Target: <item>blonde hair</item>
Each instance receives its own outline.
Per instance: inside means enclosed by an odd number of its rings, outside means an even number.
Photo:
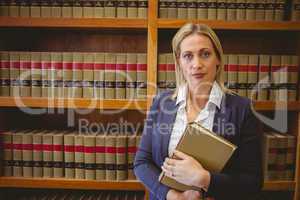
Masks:
[[[216,77],[215,79],[218,84],[223,92],[231,93],[231,91],[224,87],[224,81],[222,77],[222,70],[224,66],[223,50],[219,39],[215,33],[211,28],[204,24],[199,24],[187,23],[179,29],[173,38],[172,42],[173,56],[173,57],[175,61],[176,83],[176,88],[174,93],[173,98],[177,97],[178,92],[179,88],[181,85],[186,83],[186,81],[183,75],[183,73],[179,65],[178,60],[178,59],[180,55],[180,45],[183,40],[188,36],[193,34],[197,34],[207,36],[211,41],[213,45],[214,49],[215,52],[220,63],[217,67]]]

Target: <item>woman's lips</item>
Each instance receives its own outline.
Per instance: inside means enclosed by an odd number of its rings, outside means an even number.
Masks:
[[[203,73],[196,73],[191,75],[195,78],[199,78],[199,79],[204,77],[205,74]]]

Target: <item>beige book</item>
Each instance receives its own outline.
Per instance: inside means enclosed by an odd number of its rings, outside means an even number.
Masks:
[[[98,99],[104,99],[105,73],[105,54],[103,53],[95,53],[94,56],[94,77],[94,90],[95,98]]]
[[[30,6],[29,1],[23,0],[19,1],[18,4],[20,13],[20,17],[30,17]]]
[[[240,96],[247,96],[247,94],[248,72],[249,56],[247,55],[238,55],[238,77],[237,81],[238,85],[238,89],[237,91]]]
[[[116,135],[111,134],[107,134],[105,138],[105,156],[106,174],[106,180],[116,180],[116,142],[117,138]]]
[[[20,52],[20,81],[21,85],[20,90],[20,96],[25,97],[30,97],[31,95],[31,82],[30,84],[31,78],[31,56],[29,52]]]
[[[41,53],[39,52],[31,52],[31,96],[34,97],[41,97],[42,95],[42,72],[41,57]]]
[[[64,134],[64,156],[65,174],[65,178],[70,179],[74,179],[75,177],[75,145],[74,138],[76,133],[74,132],[71,132]]]
[[[9,16],[9,6],[10,2],[2,1],[0,3],[0,16]]]
[[[105,82],[104,95],[105,99],[115,99],[115,90],[116,72],[116,54],[112,53],[105,53],[105,75],[104,73]]]
[[[107,18],[115,18],[116,16],[116,1],[114,0],[108,0],[104,2],[104,17]]]
[[[49,131],[49,132],[43,134],[42,143],[43,141],[43,177],[45,178],[49,178],[53,177],[53,133]]]
[[[95,158],[96,164],[96,180],[105,180],[106,178],[105,161],[105,139],[106,135],[104,134],[97,134],[96,137],[96,141],[95,145],[96,145],[95,149],[96,153],[96,160]]]
[[[41,1],[41,17],[46,18],[50,18],[51,16],[52,5],[51,1]]]
[[[187,12],[188,12],[187,8],[187,4],[188,4],[187,0],[177,0],[177,18],[180,19],[187,19]]]
[[[63,59],[63,94],[64,98],[68,98],[72,97],[72,93],[73,75],[73,54],[70,52],[64,52],[62,53]]]
[[[20,12],[19,7],[17,4],[17,0],[11,0],[9,6],[9,16],[12,17],[18,17],[20,16]]]
[[[137,72],[137,54],[133,53],[127,53],[126,68],[126,72],[127,76],[126,77],[126,99],[135,99],[136,97],[136,90]]]
[[[246,20],[246,0],[239,0],[235,1],[237,2],[236,19],[240,21],[245,20]]]
[[[190,19],[197,19],[197,1],[195,0],[187,0],[187,18]]]
[[[251,99],[257,99],[256,94],[257,96],[257,92],[254,88],[257,86],[258,76],[258,55],[249,55],[248,75],[248,79],[247,97]]]
[[[217,0],[208,0],[208,19],[211,20],[216,20],[217,18]]]
[[[148,0],[138,0],[138,12],[137,17],[142,19],[146,19],[148,14]]]
[[[13,154],[13,176],[17,177],[21,177],[23,176],[23,172],[22,167],[23,169],[22,146],[22,138],[24,133],[22,132],[16,132],[14,131],[12,136]]]
[[[256,10],[255,12],[256,18],[255,17],[256,21],[265,21],[265,12],[266,0],[256,0]]]
[[[287,101],[288,99],[288,68],[290,65],[291,60],[289,55],[281,55],[280,73],[279,91],[278,92],[279,97],[278,98],[279,101]]]
[[[27,131],[29,132],[23,132],[22,137],[22,152],[23,170],[23,177],[33,177],[33,135],[32,131]]]
[[[208,0],[197,0],[197,19],[202,19],[200,20],[207,19],[208,19]]]
[[[136,179],[133,169],[133,165],[136,153],[136,134],[126,134],[128,135],[127,142],[127,160],[128,170],[127,172],[128,176],[128,180],[132,180]]]
[[[9,52],[1,51],[0,52],[0,57],[1,73],[0,71],[1,86],[0,93],[1,91],[1,96],[9,96],[10,94],[10,59]]]
[[[119,180],[126,180],[127,178],[127,151],[126,153],[127,147],[127,139],[126,135],[122,134],[121,134],[117,136],[116,141],[116,179]]]
[[[83,91],[83,98],[93,98],[94,96],[94,55],[96,54],[92,53],[83,53]]]
[[[268,55],[259,55],[259,71],[258,78],[259,82],[258,83],[258,87],[259,89],[257,98],[259,101],[268,100],[268,92],[270,88],[270,74],[269,76],[270,68],[270,56]]]
[[[126,60],[126,54],[124,53],[120,53],[116,54],[116,94],[115,98],[118,99],[125,99],[126,97]]]
[[[167,18],[176,19],[177,17],[177,4],[176,0],[167,0],[168,5],[167,6]]]
[[[285,180],[294,180],[294,175],[296,155],[296,137],[293,135],[288,134],[286,135],[287,139],[287,148],[286,161],[286,165]]]
[[[256,0],[246,0],[247,7],[246,8],[246,20],[253,21],[254,21],[256,17],[255,18],[256,11],[255,6]]]
[[[3,175],[6,176],[11,176],[13,175],[12,171],[13,167],[13,140],[12,142],[13,136],[13,132],[11,131],[7,131],[2,133],[2,139],[4,147],[3,152]]]
[[[85,169],[84,160],[84,135],[79,133],[80,134],[76,134],[74,138],[75,150],[75,179],[85,179]]]
[[[9,52],[10,62],[10,96],[20,96],[20,52]]]
[[[217,20],[226,20],[227,18],[227,10],[226,5],[227,7],[227,1],[225,0],[217,0]]]
[[[265,133],[263,134],[262,149],[262,157],[263,157],[262,161],[263,171],[264,181],[267,181],[276,180],[276,171],[277,147],[277,141],[276,136],[271,133]]]
[[[106,1],[102,0],[95,0],[94,11],[94,18],[103,18],[104,16],[104,2]]]
[[[135,0],[128,0],[127,3],[127,17],[130,18],[137,18],[138,14],[138,2]]]
[[[222,76],[221,76],[223,80],[225,87],[227,86],[228,78],[228,56],[229,55],[225,54],[223,56],[223,65],[224,65],[222,69],[221,70]]]
[[[83,6],[81,5],[81,1],[79,0],[75,0],[73,1],[73,5],[72,12],[73,18],[82,18],[83,16]]]
[[[227,0],[227,19],[228,21],[232,21],[237,20],[237,11],[238,7],[237,0]]]
[[[166,73],[166,85],[167,89],[172,90],[174,90],[176,88],[176,84],[175,67],[175,63],[173,58],[173,54],[172,53],[168,53],[170,54],[167,54],[167,58],[166,62],[167,60]]]
[[[62,16],[62,2],[59,0],[53,0],[52,2],[51,13],[51,17],[54,18],[61,18]]]
[[[160,0],[159,3],[159,17],[162,18],[168,18],[168,0]]]
[[[127,0],[120,0],[116,2],[116,17],[119,18],[127,18]]]
[[[157,79],[158,93],[159,93],[165,90],[166,88],[166,72],[167,58],[167,54],[159,54],[158,61],[158,72]]]
[[[292,0],[291,11],[291,21],[299,21],[300,19],[300,0]]]
[[[273,133],[275,136],[277,140],[277,147],[276,164],[276,180],[285,180],[286,166],[286,159],[287,143],[287,138],[285,135],[278,133]]]
[[[55,132],[53,136],[53,177],[56,178],[60,178],[64,177],[64,153],[63,149],[64,141],[64,136],[65,132]]]
[[[75,52],[77,53],[73,53],[73,76],[72,93],[72,97],[77,98],[82,98],[83,94],[82,96],[83,91],[82,88],[83,75],[82,71],[83,63],[83,54],[81,53]]]
[[[56,98],[62,98],[63,96],[63,56],[61,52],[52,52],[51,55],[51,74],[52,88],[51,92],[53,93],[50,95]]]
[[[33,0],[31,1],[30,10],[30,17],[36,18],[41,17],[41,2],[37,0]]]
[[[275,10],[274,5],[276,1],[277,0],[266,0],[265,15],[265,21],[272,21],[274,20],[274,16]]]
[[[84,0],[86,1],[81,1],[83,9],[83,18],[93,18],[95,14],[94,13],[95,9],[94,11],[94,1],[90,0]]]
[[[41,56],[42,74],[42,97],[50,97],[51,89],[51,54],[50,52],[41,52]]]
[[[232,91],[236,91],[237,87],[238,75],[238,56],[236,55],[231,55],[233,54],[229,55],[228,56],[228,88],[232,90]]]
[[[286,0],[276,0],[274,12],[274,20],[277,21],[282,21],[284,20],[285,8]]]
[[[43,145],[42,141],[43,135],[45,132],[46,131],[37,131],[32,134],[33,151],[33,177],[39,177],[39,178],[43,177],[43,150],[42,145]]]
[[[299,68],[298,65],[299,61],[299,57],[297,56],[291,56],[290,59],[290,66],[288,68],[288,81],[289,85],[288,92],[288,100],[291,101],[295,101],[296,99],[297,90],[298,76],[298,72]]]
[[[271,58],[271,85],[270,96],[270,100],[274,101],[278,101],[279,99],[279,94],[280,78],[281,72],[280,74],[281,64],[281,56],[277,55],[272,55]]]
[[[147,95],[147,54],[142,53],[138,53],[140,54],[137,54],[137,87],[136,94],[138,99],[145,99]]]
[[[62,3],[62,17],[65,18],[72,18],[73,16],[73,5],[72,0],[64,0]]]
[[[194,122],[189,124],[185,130],[183,135],[175,149],[187,154],[195,159],[200,162],[204,168],[212,172],[216,172],[217,173],[221,171],[236,149],[236,146],[220,136],[206,129],[199,124]],[[181,191],[185,191],[191,189],[196,190],[200,190],[200,188],[189,186],[182,184],[167,176],[162,172],[159,177],[159,181],[164,184],[174,189]]]
[[[85,174],[85,179],[90,180],[95,180],[96,178],[96,150],[95,152],[96,144],[96,135],[90,134],[92,135],[85,135],[84,138],[84,156]]]

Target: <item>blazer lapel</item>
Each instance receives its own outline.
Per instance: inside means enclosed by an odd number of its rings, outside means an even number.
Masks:
[[[230,100],[230,95],[228,94],[223,95],[223,96],[221,104],[220,109],[216,109],[215,116],[214,115],[213,132],[215,133],[222,136],[226,136],[226,125],[230,120],[231,114],[231,110],[229,102]]]

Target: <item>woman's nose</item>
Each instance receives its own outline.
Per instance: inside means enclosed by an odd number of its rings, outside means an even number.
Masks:
[[[193,63],[192,67],[195,68],[201,68],[203,65],[201,61],[198,57],[194,57],[193,62]]]

